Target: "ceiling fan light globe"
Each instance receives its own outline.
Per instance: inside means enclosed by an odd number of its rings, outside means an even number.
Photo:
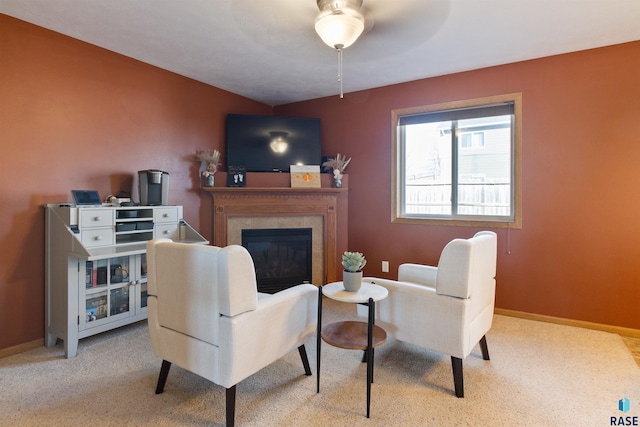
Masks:
[[[346,13],[342,9],[328,14],[323,13],[315,20],[315,30],[325,44],[333,48],[342,49],[349,47],[357,40],[364,30],[364,18],[358,11],[349,11],[352,13]]]

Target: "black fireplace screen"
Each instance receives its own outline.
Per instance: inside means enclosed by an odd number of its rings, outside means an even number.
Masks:
[[[293,228],[291,229],[248,229],[242,230],[242,244],[252,256],[255,267],[259,292],[274,293],[298,284],[306,282],[311,283],[312,279],[312,228]]]

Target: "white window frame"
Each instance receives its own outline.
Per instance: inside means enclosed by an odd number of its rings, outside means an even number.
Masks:
[[[408,108],[392,110],[392,189],[391,194],[392,202],[391,222],[396,223],[406,223],[463,226],[522,229],[522,163],[521,159],[522,145],[522,93],[513,93],[503,95]],[[478,216],[470,217],[462,215],[441,216],[429,215],[405,214],[403,207],[404,200],[403,187],[404,180],[403,149],[400,121],[402,117],[427,113],[474,108],[499,104],[513,103],[513,115],[512,132],[513,136],[511,166],[512,178],[511,216],[498,218]]]

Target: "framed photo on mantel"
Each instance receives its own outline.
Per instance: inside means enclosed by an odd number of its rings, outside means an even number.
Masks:
[[[310,188],[321,188],[320,173],[320,165],[290,165],[291,188],[296,188],[303,187]]]
[[[227,187],[246,187],[246,168],[243,166],[228,166],[227,171]]]

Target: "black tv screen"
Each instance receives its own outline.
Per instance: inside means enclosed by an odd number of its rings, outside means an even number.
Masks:
[[[247,172],[289,172],[291,165],[321,165],[321,143],[320,118],[310,118],[288,117],[228,114],[226,121],[226,166],[244,166]]]

